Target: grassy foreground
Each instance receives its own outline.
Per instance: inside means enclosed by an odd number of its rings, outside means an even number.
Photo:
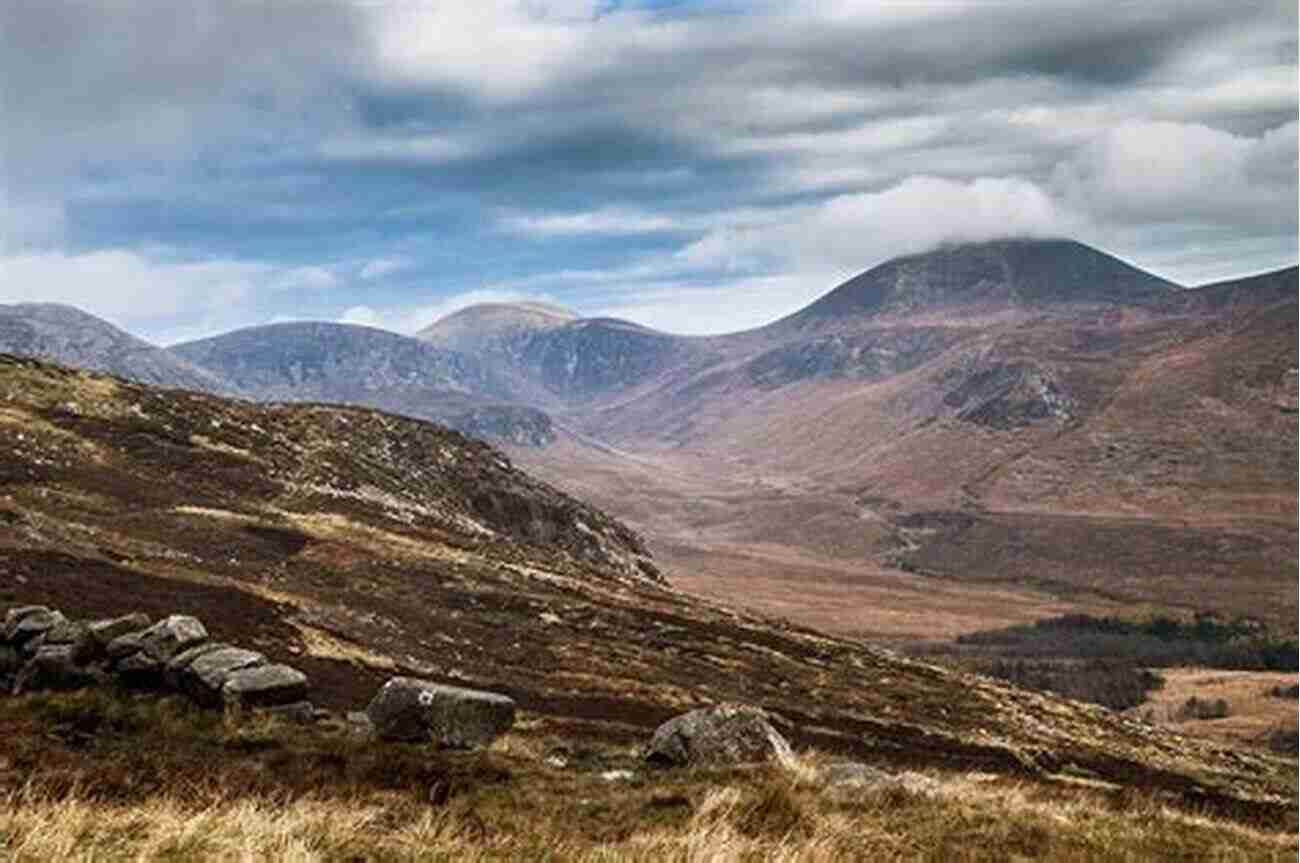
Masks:
[[[1225,821],[1115,788],[1040,783],[985,774],[930,772],[906,788],[828,794],[816,776],[826,757],[805,751],[794,769],[642,771],[631,749],[576,750],[528,720],[487,752],[454,754],[355,740],[338,727],[305,728],[256,719],[234,724],[175,700],[137,700],[101,693],[4,699],[0,712],[0,858],[18,860],[561,860],[721,861],[734,860],[1294,860],[1298,851],[1295,825]],[[613,769],[632,769],[633,778],[610,780],[601,774]]]

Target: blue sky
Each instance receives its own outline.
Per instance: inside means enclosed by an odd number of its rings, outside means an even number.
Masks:
[[[1187,285],[1292,264],[1297,258],[1297,16],[1295,4],[1159,0],[1103,6],[1080,2],[737,3],[384,0],[348,3],[19,0],[0,6],[3,172],[0,301],[70,302],[162,344],[248,325],[300,318],[355,321],[410,332],[472,301],[534,298],[682,332],[722,332],[760,324],[802,306],[843,279],[890,257],[947,242],[1011,235],[1077,237]]]

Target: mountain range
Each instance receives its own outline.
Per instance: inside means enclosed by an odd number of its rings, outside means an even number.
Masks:
[[[516,461],[566,491],[599,504],[641,531],[676,583],[844,632],[902,639],[940,639],[988,625],[1025,622],[1050,609],[1112,610],[1132,604],[1252,614],[1290,625],[1296,613],[1297,268],[1188,289],[1070,240],[1007,240],[950,246],[885,262],[833,289],[810,306],[761,328],[719,336],[683,337],[611,318],[587,318],[539,304],[493,304],[462,309],[411,337],[344,324],[300,323],[256,327],[161,350],[73,310],[18,305],[0,309],[0,350],[42,356],[143,381],[268,401],[347,402],[438,421],[503,444]]]

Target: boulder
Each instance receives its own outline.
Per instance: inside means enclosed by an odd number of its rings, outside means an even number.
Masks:
[[[194,617],[183,615],[171,615],[141,632],[142,649],[147,655],[160,663],[164,663],[182,651],[207,640],[208,634],[202,623]]]
[[[226,705],[231,708],[276,706],[304,700],[307,689],[307,676],[300,671],[283,664],[275,664],[241,668],[229,674],[222,686],[221,693]]]
[[[37,637],[42,636],[57,625],[67,620],[61,613],[42,606],[27,606],[11,610],[6,615],[3,637],[4,641],[20,648]]]
[[[389,680],[379,691],[367,707],[366,713],[378,736],[383,740],[424,742],[431,741],[448,748],[474,748],[486,746],[512,726],[515,713],[515,703],[510,697],[495,693],[432,683],[409,677],[397,677]]]
[[[179,683],[178,688],[197,702],[206,706],[217,706],[222,703],[224,686],[235,672],[264,665],[267,659],[260,653],[240,648],[227,646],[219,646],[214,650],[205,651],[190,661],[176,673]]]
[[[727,703],[691,711],[663,723],[654,733],[644,755],[645,761],[657,766],[736,765],[776,760],[783,763],[792,763],[793,754],[788,743],[772,724],[767,713],[760,709],[744,705]]]
[[[216,642],[205,642],[186,649],[177,654],[164,664],[162,673],[164,685],[170,689],[180,691],[185,685],[183,680],[185,673],[193,662],[203,655],[228,648],[227,644]]]
[[[142,613],[138,612],[123,616],[92,621],[87,625],[91,636],[105,649],[115,639],[126,634],[141,632],[149,628],[152,622],[148,616]]]
[[[98,680],[95,674],[75,661],[75,646],[68,644],[42,646],[18,673],[13,686],[14,695],[33,691],[78,689],[96,684]]]

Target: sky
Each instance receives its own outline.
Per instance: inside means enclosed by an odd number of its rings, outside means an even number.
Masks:
[[[717,333],[757,326],[798,309],[847,278],[889,258],[942,244],[1014,236],[1071,236],[1187,286],[1287,266],[1297,261],[1297,8],[1295,2],[1006,0],[716,2],[583,0],[227,0],[4,0],[0,15],[0,302],[68,302],[162,345],[241,327],[295,319],[350,321],[410,333],[474,301],[539,300],[683,333]]]

